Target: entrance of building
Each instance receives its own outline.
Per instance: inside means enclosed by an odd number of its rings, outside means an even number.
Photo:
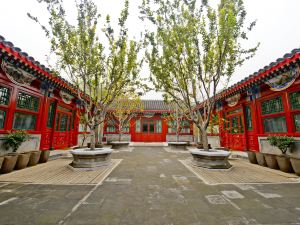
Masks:
[[[227,148],[235,150],[240,150],[242,151],[246,149],[245,125],[244,122],[243,111],[241,107],[227,112],[226,114],[225,129],[224,133],[225,143],[224,143]]]
[[[144,117],[134,120],[134,125],[135,123],[134,129],[131,133],[132,135],[131,139],[135,142],[165,142],[166,140],[166,125],[164,121],[160,117],[148,118],[142,118]]]

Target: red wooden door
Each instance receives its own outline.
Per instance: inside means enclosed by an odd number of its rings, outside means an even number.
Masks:
[[[226,117],[227,123],[227,131],[225,136],[226,140],[225,142],[225,146],[233,150],[239,150],[243,151],[247,149],[247,146],[245,132],[245,125],[244,121],[243,112],[241,108],[227,113],[227,119]]]
[[[53,147],[53,135],[55,123],[56,104],[57,103],[53,100],[54,101],[49,101],[49,103],[47,105],[47,111],[46,109],[47,114],[45,114],[47,117],[46,122],[46,126],[43,130],[42,132],[41,145],[41,149],[45,150],[54,148]]]
[[[72,145],[73,140],[72,139],[73,137],[71,129],[72,114],[72,110],[59,106],[57,108],[56,114],[55,125],[55,129],[53,133],[53,148],[58,149],[66,148],[72,146],[73,144]]]
[[[160,117],[156,118],[150,118],[152,119],[144,118],[135,121],[135,129],[131,132],[132,136],[132,141],[139,142],[165,142],[166,140],[166,130],[164,122]]]

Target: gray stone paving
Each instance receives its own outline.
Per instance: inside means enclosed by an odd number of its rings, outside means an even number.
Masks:
[[[246,225],[269,224],[277,225],[300,224],[300,184],[265,184],[207,185],[181,164],[177,159],[185,159],[188,155],[165,152],[162,147],[135,147],[132,152],[119,152],[112,156],[117,159],[123,159],[122,163],[117,167],[101,185],[39,185],[15,183],[0,183],[0,224],[27,224],[43,224],[90,225],[94,224],[101,225],[206,225]]]

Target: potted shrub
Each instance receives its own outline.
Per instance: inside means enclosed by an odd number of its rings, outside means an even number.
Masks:
[[[272,137],[268,137],[268,140],[271,145],[277,147],[282,153],[281,155],[277,155],[276,157],[278,165],[281,171],[286,172],[293,172],[293,169],[291,164],[290,159],[286,154],[287,151],[292,149],[291,148],[294,143],[294,138],[286,136],[270,136]]]
[[[11,132],[7,135],[3,143],[4,148],[7,150],[12,149],[12,153],[10,153],[4,157],[4,160],[1,169],[1,173],[7,173],[11,172],[14,168],[21,169],[26,167],[28,163],[29,158],[29,154],[25,153],[21,154],[16,153],[21,144],[27,140],[28,140],[29,136],[27,132],[23,130],[18,130],[20,131]]]

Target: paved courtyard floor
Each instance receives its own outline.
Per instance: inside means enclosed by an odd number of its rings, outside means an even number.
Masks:
[[[211,179],[214,175],[192,169],[187,160],[188,154],[168,152],[161,147],[152,146],[150,147],[133,147],[132,151],[119,151],[113,154],[115,165],[110,174],[102,171],[100,175],[93,174],[95,182],[90,182],[85,185],[69,183],[59,184],[43,183],[42,174],[39,175],[40,184],[35,184],[34,180],[16,180],[23,178],[19,174],[34,170],[40,170],[39,166],[45,166],[46,164],[27,169],[7,175],[0,175],[0,225],[22,224],[27,225],[53,224],[84,225],[157,225],[244,225],[267,224],[279,225],[300,224],[300,187],[299,178],[292,175],[287,175],[276,172],[273,173],[264,168],[257,168],[260,175],[264,175],[270,183],[266,183],[258,179],[253,179],[251,183],[243,182],[238,179],[231,181],[231,184],[225,184]],[[61,163],[66,159],[58,159],[47,163],[48,166]],[[223,182],[221,171],[217,176]],[[248,176],[246,167],[244,177]],[[69,179],[61,175],[62,180]],[[235,161],[244,165],[242,161]]]

